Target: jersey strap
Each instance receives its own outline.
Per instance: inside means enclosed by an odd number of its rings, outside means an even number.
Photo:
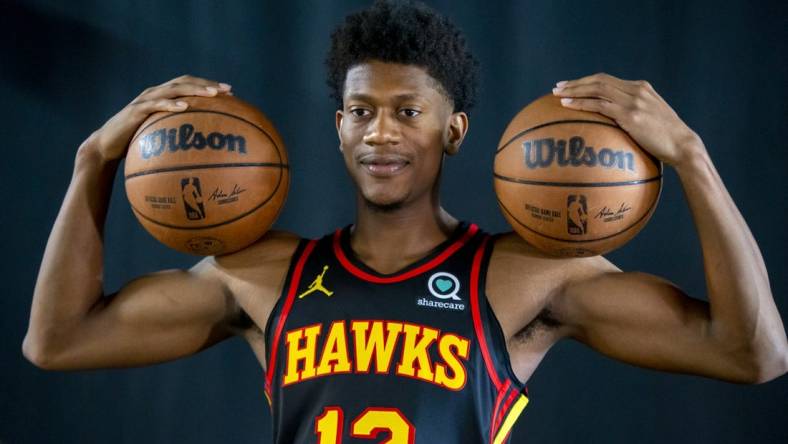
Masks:
[[[499,324],[484,294],[486,272],[492,252],[494,243],[489,235],[485,235],[474,255],[471,272],[471,311],[475,333],[488,375],[497,392],[496,400],[490,420],[489,443],[498,444],[507,442],[511,429],[529,401],[525,387],[518,381],[511,368],[504,338]]]
[[[279,340],[289,312],[292,307],[294,298],[299,285],[304,265],[317,244],[317,240],[308,240],[306,244],[302,243],[297,250],[293,257],[295,261],[295,267],[290,266],[290,275],[286,282],[290,281],[281,314],[276,324],[274,333],[273,340],[270,344],[269,356],[267,362],[267,368],[265,382],[265,392],[270,406],[272,399],[272,384],[273,376],[276,366],[277,351],[280,342]],[[272,327],[268,324],[267,328]]]

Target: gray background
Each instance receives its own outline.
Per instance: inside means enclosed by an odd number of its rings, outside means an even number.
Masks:
[[[266,442],[270,425],[261,369],[244,343],[235,338],[192,358],[143,369],[57,373],[41,371],[22,359],[21,350],[35,277],[48,234],[67,186],[77,145],[91,132],[145,88],[186,72],[231,83],[239,96],[260,106],[274,121],[288,144],[293,176],[287,206],[275,226],[313,238],[353,220],[353,192],[337,150],[333,104],[328,98],[322,63],[330,31],[347,13],[368,3],[359,1],[227,2],[179,1],[3,1],[0,17],[2,144],[0,187],[2,194],[3,293],[0,299],[0,440],[4,443]],[[495,204],[491,183],[492,156],[502,130],[516,111],[561,80],[603,71],[628,79],[646,78],[704,140],[730,192],[758,240],[770,272],[772,289],[784,319],[787,314],[785,175],[786,63],[786,2],[611,2],[550,1],[532,2],[429,2],[463,28],[482,66],[482,90],[462,152],[447,163],[442,198],[448,211],[494,232],[508,229]],[[529,382],[532,401],[515,429],[513,442],[787,442],[788,377],[760,386],[740,386],[694,377],[663,374],[613,362],[576,343],[564,342],[554,348]],[[641,270],[667,277],[698,298],[705,294],[701,255],[691,218],[674,172],[668,168],[662,198],[653,220],[634,241],[608,256],[624,270]],[[134,276],[159,269],[190,266],[196,259],[161,247],[137,224],[117,181],[108,221],[106,285],[109,292]]]

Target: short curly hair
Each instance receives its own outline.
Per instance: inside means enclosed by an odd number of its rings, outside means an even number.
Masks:
[[[440,89],[453,105],[455,111],[469,111],[475,103],[478,84],[478,62],[468,49],[464,36],[454,24],[425,5],[408,1],[378,0],[369,8],[347,16],[343,24],[337,27],[331,36],[331,45],[325,61],[328,72],[327,82],[338,107],[342,106],[344,88],[347,72],[353,67],[368,60],[372,60],[420,66],[440,85]]]

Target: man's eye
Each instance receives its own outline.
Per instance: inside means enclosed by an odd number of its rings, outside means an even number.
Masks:
[[[415,117],[422,113],[420,111],[413,109],[402,109],[400,112],[407,117]]]
[[[350,112],[353,116],[358,117],[364,117],[368,115],[369,111],[365,109],[361,108],[354,108],[356,109],[351,109]]]

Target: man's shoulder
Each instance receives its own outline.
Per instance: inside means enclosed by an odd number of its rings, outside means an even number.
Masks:
[[[504,232],[495,234],[492,237],[493,244],[492,249],[492,260],[490,265],[494,267],[506,266],[506,268],[513,267],[517,268],[538,265],[545,267],[552,266],[559,266],[563,259],[548,255],[527,242],[515,232]]]
[[[284,280],[292,259],[302,238],[295,234],[285,231],[271,230],[250,246],[233,253],[206,259],[209,270],[225,287],[233,297],[236,315],[232,323],[237,334],[251,333],[255,343],[260,344],[261,334],[275,303],[282,291]]]
[[[619,270],[614,265],[602,256],[575,258],[554,257],[546,254],[529,244],[514,232],[495,234],[495,242],[486,275],[486,293],[501,324],[507,339],[521,333],[538,318],[555,320],[562,307],[554,304],[572,283],[580,282]],[[558,338],[565,334],[555,330],[559,336],[552,336]]]
[[[528,243],[521,237],[512,231],[494,234],[492,238],[494,242],[493,252],[500,254],[511,254],[520,257],[524,256],[529,257],[538,257],[549,258],[549,257]]]
[[[270,230],[259,239],[252,244],[239,251],[224,255],[215,257],[217,265],[223,268],[232,269],[241,267],[246,268],[255,268],[264,267],[285,262],[289,262],[302,239],[299,235],[287,231],[275,230]]]
[[[541,263],[556,266],[576,265],[581,266],[600,266],[607,268],[611,264],[607,259],[600,255],[587,257],[565,257],[553,256],[543,252],[526,241],[515,232],[511,231],[494,234],[492,237],[494,243],[493,248],[493,255],[521,263]]]
[[[514,283],[537,285],[554,288],[575,279],[618,270],[616,266],[602,256],[597,256],[577,258],[571,257],[555,257],[542,252],[524,240],[514,232],[499,233],[494,236],[495,241],[487,275],[500,276],[511,276],[508,281]]]

